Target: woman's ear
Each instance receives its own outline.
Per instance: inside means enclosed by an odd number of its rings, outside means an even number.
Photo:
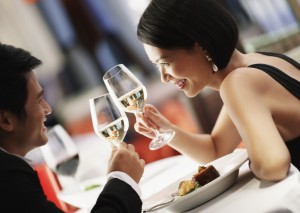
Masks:
[[[9,131],[9,132],[13,130],[14,129],[13,120],[13,114],[9,112],[4,110],[0,110],[0,128],[5,131]]]

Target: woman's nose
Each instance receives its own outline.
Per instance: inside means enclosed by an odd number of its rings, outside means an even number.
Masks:
[[[170,75],[166,73],[162,68],[161,71],[161,80],[164,84],[165,83],[169,82],[170,79]]]

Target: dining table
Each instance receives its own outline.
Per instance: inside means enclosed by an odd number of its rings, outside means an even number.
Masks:
[[[198,213],[219,213],[231,213],[240,212],[247,213],[300,212],[300,173],[297,168],[291,165],[287,177],[280,181],[276,182],[264,181],[257,178],[250,169],[248,165],[248,160],[246,160],[238,166],[236,179],[229,187],[202,203],[184,211],[168,208],[168,204],[148,212],[157,213],[179,212]],[[177,155],[146,164],[144,173],[139,184],[142,193],[141,197],[144,202],[150,197],[154,197],[163,193],[166,187],[172,184],[179,185],[179,180],[197,171],[199,164],[188,157],[183,155]],[[61,200],[74,206],[79,208],[78,213],[84,213],[89,212],[95,202],[105,183],[105,168],[101,167],[99,171],[94,173],[94,177],[90,176],[84,181],[92,180],[101,182],[102,186],[89,191],[84,195],[78,197],[64,189],[57,195]],[[99,139],[91,135],[87,137],[76,139],[78,147],[86,159],[85,165],[91,165],[91,162],[102,162],[101,161],[108,162],[110,148],[107,144],[99,142]],[[82,206],[82,196],[85,198],[85,204]],[[200,198],[206,194],[196,194]],[[87,172],[91,175],[91,169]],[[174,192],[178,189],[174,187]],[[92,169],[96,169],[95,165]],[[234,151],[241,151],[239,149]],[[159,202],[159,196],[157,201]],[[87,168],[87,166],[82,167]]]
[[[255,177],[248,165],[248,160],[239,167],[238,177],[233,185],[220,194],[200,205],[186,211],[184,212],[193,213],[228,213],[236,213],[240,212],[247,213],[271,213],[275,212],[279,213],[288,212],[300,212],[300,174],[296,167],[291,165],[290,170],[287,177],[281,181],[277,182],[262,181]],[[184,175],[189,173],[194,170],[199,165],[187,157],[182,155],[176,156],[157,161],[146,166],[145,171],[145,178],[141,183],[141,188],[144,193],[144,199],[153,194],[163,192],[165,186]],[[176,210],[170,211],[166,206],[150,212],[160,213],[177,212]]]

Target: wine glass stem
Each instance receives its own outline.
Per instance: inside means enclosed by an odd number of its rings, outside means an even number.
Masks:
[[[157,139],[161,139],[163,137],[162,133],[161,133],[156,129],[154,129],[154,133],[155,133]]]
[[[85,192],[85,190],[84,186],[81,185],[81,181],[80,180],[76,175],[77,174],[72,175],[71,177],[74,183],[75,190],[78,190],[78,193],[80,193],[82,205],[81,203],[82,207],[83,205],[82,209],[87,210],[91,210],[91,208],[88,204],[88,199],[89,199],[84,192]]]

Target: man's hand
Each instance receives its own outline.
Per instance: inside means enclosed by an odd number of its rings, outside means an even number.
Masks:
[[[140,180],[144,171],[145,162],[144,160],[139,158],[139,156],[137,152],[135,152],[135,149],[133,145],[122,142],[119,147],[120,148],[113,148],[111,156],[109,162],[108,172],[119,171],[123,172],[127,174],[134,180],[135,180],[138,184]]]

